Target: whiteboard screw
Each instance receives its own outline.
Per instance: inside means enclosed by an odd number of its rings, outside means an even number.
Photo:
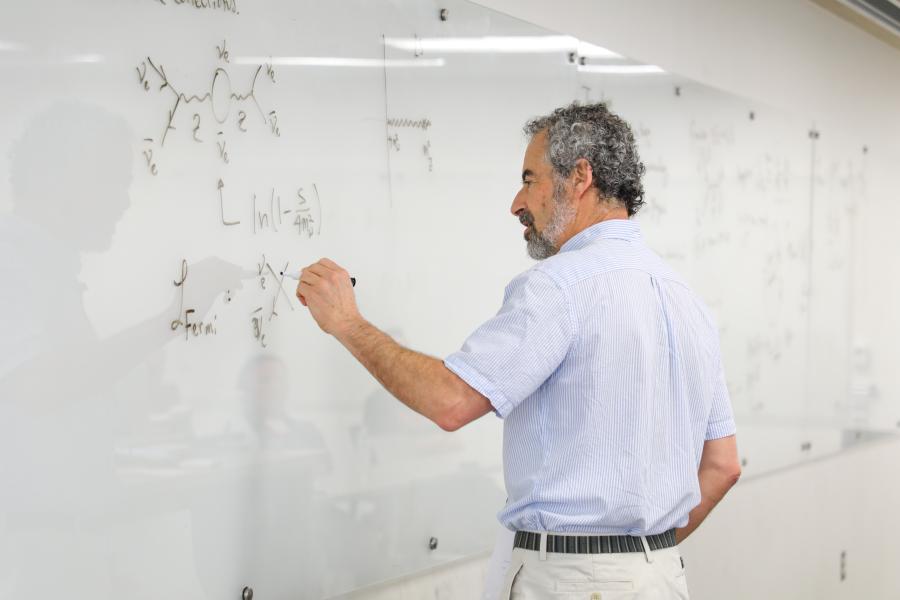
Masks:
[[[448,9],[444,8],[442,8],[439,13],[441,22],[442,21],[447,21],[449,16]]]
[[[435,537],[431,537],[429,541],[429,550],[433,550],[437,549],[438,545],[438,539]]]
[[[242,595],[242,600],[252,600],[253,598],[253,589],[248,586],[243,588]]]

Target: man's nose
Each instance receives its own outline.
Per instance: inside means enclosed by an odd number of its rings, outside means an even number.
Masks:
[[[525,204],[523,200],[521,200],[521,191],[515,195],[509,211],[515,216],[518,216],[520,212],[525,209]]]

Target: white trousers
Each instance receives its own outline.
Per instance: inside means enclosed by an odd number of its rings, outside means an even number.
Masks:
[[[506,600],[690,600],[680,552],[677,547],[647,552],[604,554],[570,554],[514,549],[500,598]]]

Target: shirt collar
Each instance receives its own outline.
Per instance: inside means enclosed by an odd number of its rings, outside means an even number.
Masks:
[[[642,236],[640,228],[637,222],[625,219],[611,219],[591,226],[583,230],[571,238],[560,248],[561,252],[581,249],[600,239],[617,239],[629,241],[642,241]]]

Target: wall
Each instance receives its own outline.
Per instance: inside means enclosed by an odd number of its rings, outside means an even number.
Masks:
[[[900,52],[805,0],[761,0],[752,3],[685,0],[674,3],[633,0],[628,3],[605,0],[479,0],[479,4],[591,42],[719,88],[825,122],[856,126],[872,135],[872,160],[877,167],[900,137]],[[832,458],[741,482],[695,535],[683,545],[694,600],[756,598],[791,599],[851,598],[884,599],[900,597],[900,534],[900,519],[895,508],[900,502],[900,442],[888,441],[865,446]],[[895,373],[893,341],[900,330],[900,314],[884,308],[899,305],[900,267],[882,263],[883,250],[896,244],[891,226],[900,216],[896,192],[885,187],[869,190],[870,204],[862,210],[859,233],[868,243],[859,249],[855,315],[858,344],[871,351],[876,409],[896,411],[900,389],[900,374]],[[373,599],[478,598],[486,560],[483,556],[355,596]],[[840,581],[840,552],[846,551],[846,580]]]

